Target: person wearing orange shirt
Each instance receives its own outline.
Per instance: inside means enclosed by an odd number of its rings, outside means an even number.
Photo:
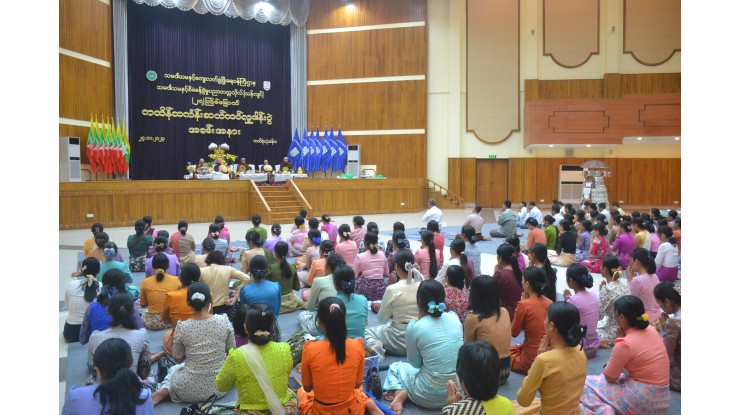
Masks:
[[[200,280],[200,269],[196,263],[188,263],[182,269],[179,278],[181,286],[179,290],[167,292],[162,310],[162,321],[171,323],[172,329],[165,333],[162,340],[163,348],[167,355],[171,355],[175,330],[179,321],[189,319],[193,314],[193,310],[187,303],[187,292],[188,288],[191,284]]]

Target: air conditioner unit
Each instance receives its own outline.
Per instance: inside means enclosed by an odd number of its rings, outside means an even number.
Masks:
[[[80,137],[60,137],[59,146],[59,182],[80,182],[81,180]]]
[[[574,165],[561,165],[559,171],[559,194],[558,199],[564,203],[571,203],[575,205],[580,203],[583,189],[583,170],[580,166]]]
[[[359,177],[361,169],[360,168],[360,145],[347,145],[347,163],[345,171],[347,174],[351,174],[355,177]]]

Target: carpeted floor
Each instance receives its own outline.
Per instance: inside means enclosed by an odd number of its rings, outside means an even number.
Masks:
[[[87,347],[74,342],[68,346],[67,357],[60,358],[60,381],[66,380],[66,387],[65,394],[73,385],[84,385],[87,375],[86,363],[87,359]],[[499,388],[499,394],[513,400],[525,376],[512,372],[509,378],[509,382]],[[297,317],[299,312],[280,315],[279,320],[283,339],[287,339],[290,335],[298,329]],[[588,360],[588,375],[594,375],[602,373],[603,367],[608,361],[611,350],[601,349],[595,358]],[[189,404],[179,404],[166,400],[155,408],[155,413],[165,415],[178,415],[181,409]],[[157,332],[147,331],[151,352],[157,352],[162,350],[161,339],[164,331]],[[420,414],[438,414],[440,410],[428,410],[416,406],[408,399],[403,414],[413,415]],[[495,249],[503,242],[499,237],[491,241],[481,241],[478,246],[482,253],[495,255]],[[681,414],[681,393],[671,392],[671,406],[669,414]],[[236,402],[237,397],[235,388],[217,402],[224,403]],[[368,324],[369,328],[377,325],[377,316],[370,312]],[[397,361],[406,360],[402,357],[387,356],[384,365]],[[134,284],[140,286],[144,273],[134,273]],[[448,233],[459,232],[459,227],[444,227],[442,231]],[[520,343],[523,339],[522,335],[512,340],[512,344]],[[491,227],[498,225],[485,225],[483,231],[485,235]],[[122,256],[127,260],[128,250],[121,249]],[[565,268],[561,268],[557,271],[559,276],[565,275]],[[235,242],[231,245],[244,246],[244,242]],[[387,372],[383,371],[380,376],[383,381]],[[526,241],[526,234],[527,230],[521,230],[525,235],[522,239]],[[391,232],[380,232],[389,236]],[[445,239],[448,246],[451,239]],[[81,251],[77,258],[82,259]],[[595,287],[598,287],[598,281],[595,281]],[[154,371],[157,365],[153,365]]]

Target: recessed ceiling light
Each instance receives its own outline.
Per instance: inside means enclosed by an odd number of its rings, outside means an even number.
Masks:
[[[555,145],[552,144],[548,145],[548,147],[553,148],[554,146]]]
[[[674,138],[676,141],[680,140],[680,138],[681,137],[677,136]]]
[[[642,137],[637,137],[637,140],[640,141],[642,140]]]

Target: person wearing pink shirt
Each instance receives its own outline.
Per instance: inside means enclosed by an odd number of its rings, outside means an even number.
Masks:
[[[637,296],[627,295],[616,300],[614,304],[616,320],[619,326],[617,338],[609,360],[601,375],[587,376],[584,389],[580,401],[582,411],[586,414],[603,414],[608,413],[631,414],[668,414],[670,402],[669,381],[669,357],[660,335],[650,323],[642,301]],[[624,369],[629,375],[621,374]]]
[[[431,220],[427,223],[427,229],[434,233],[434,245],[436,249],[444,250],[444,243],[444,236],[440,232],[439,222]]]
[[[415,261],[419,266],[421,274],[427,279],[433,278],[437,276],[438,270],[443,263],[443,257],[441,249],[436,249],[433,239],[434,239],[434,233],[429,230],[422,231],[421,238],[422,242],[421,247],[414,255]]]
[[[355,292],[365,296],[368,301],[377,301],[381,300],[384,294],[386,286],[384,277],[389,274],[388,265],[384,253],[379,251],[378,240],[378,235],[375,233],[367,233],[364,238],[364,244],[366,251],[358,255],[354,260],[353,267],[356,278],[356,283]]]
[[[305,223],[305,219],[301,216],[296,216],[294,221],[296,228],[291,234],[289,241],[290,250],[293,257],[299,257],[305,255],[301,251],[301,247],[308,233]]]
[[[649,317],[649,322],[657,328],[659,325],[659,320],[662,312],[653,294],[655,286],[661,282],[655,274],[656,270],[656,265],[646,249],[642,248],[638,248],[631,253],[631,263],[625,272],[628,282],[628,288],[631,294],[640,298]]]
[[[340,255],[348,266],[353,266],[357,254],[358,246],[354,241],[350,239],[351,233],[350,228],[348,224],[341,224],[338,229],[339,242],[335,248],[335,252]]]
[[[220,232],[219,237],[225,239],[230,245],[230,234],[229,230],[225,226],[224,219],[221,215],[217,215],[214,220],[214,223],[218,224],[220,228]]]
[[[598,297],[592,292],[587,290],[593,287],[593,277],[589,274],[589,270],[583,264],[577,263],[569,266],[566,272],[566,280],[568,287],[574,291],[574,295],[568,288],[564,292],[565,301],[574,305],[579,311],[581,326],[586,326],[586,331],[583,337],[583,349],[588,359],[595,357],[600,346],[600,340],[597,331],[597,326],[599,319],[600,305]]]
[[[321,216],[321,221],[324,223],[321,227],[321,231],[328,233],[328,238],[336,247],[338,230],[336,225],[333,223],[331,223],[331,217],[326,213]]]
[[[368,233],[366,229],[362,227],[365,223],[364,217],[360,216],[354,216],[352,221],[354,228],[351,232],[350,239],[356,243],[359,248],[363,243],[365,234]]]
[[[610,249],[619,260],[623,269],[626,269],[630,263],[630,254],[635,248],[635,242],[634,237],[631,233],[632,230],[630,222],[621,222],[620,225],[619,233]]]

